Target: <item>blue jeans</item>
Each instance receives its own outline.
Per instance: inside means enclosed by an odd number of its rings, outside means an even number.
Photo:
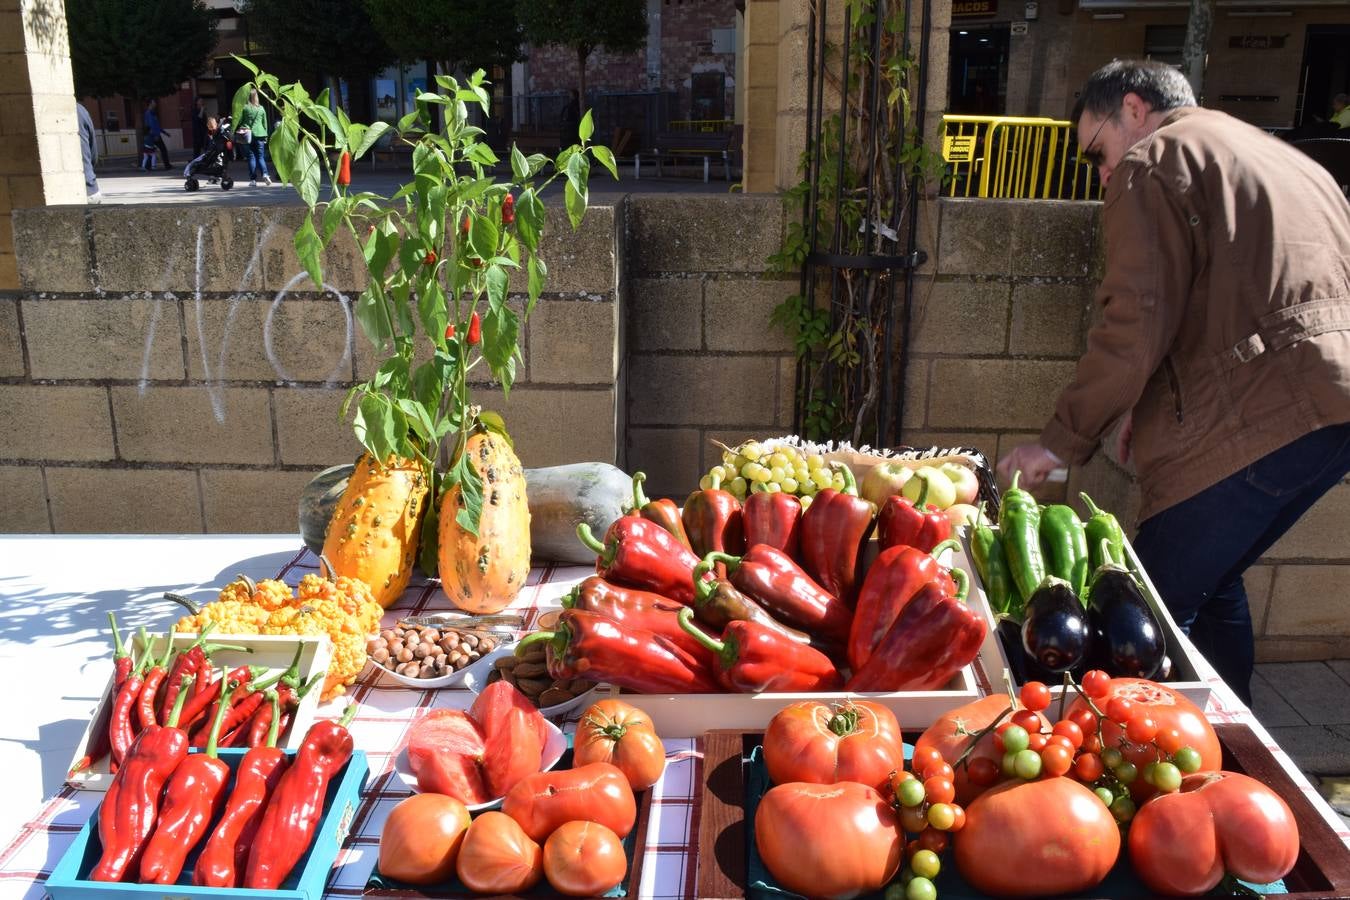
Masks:
[[[245,145],[246,149],[250,179],[254,181],[269,177],[265,156],[266,138],[259,138],[255,136],[249,143]]]
[[[1254,664],[1253,624],[1241,575],[1325,493],[1350,472],[1350,423],[1317,430],[1275,451],[1197,495],[1159,513],[1140,524],[1133,548],[1176,622],[1234,692],[1247,706],[1251,704],[1250,682]]]

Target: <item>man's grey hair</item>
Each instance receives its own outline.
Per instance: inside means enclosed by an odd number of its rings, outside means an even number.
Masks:
[[[1148,60],[1114,60],[1096,71],[1088,79],[1073,109],[1072,121],[1077,122],[1085,111],[1099,118],[1115,115],[1120,108],[1126,94],[1134,93],[1156,112],[1197,105],[1190,85],[1179,70],[1164,63]]]

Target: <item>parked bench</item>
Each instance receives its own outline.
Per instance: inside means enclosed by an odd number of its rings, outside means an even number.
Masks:
[[[740,148],[741,127],[723,132],[662,132],[657,135],[655,148],[635,154],[635,178],[639,178],[643,156],[654,157],[658,177],[663,176],[663,161],[668,159],[675,161],[697,160],[702,162],[704,183],[709,181],[711,160],[720,158],[723,164],[725,180],[730,181],[731,158]]]

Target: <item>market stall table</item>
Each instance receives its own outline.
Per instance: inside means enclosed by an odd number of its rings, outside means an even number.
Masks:
[[[292,536],[152,536],[12,537],[0,539],[0,674],[8,688],[0,721],[0,765],[6,773],[7,803],[0,808],[0,897],[41,898],[44,880],[103,796],[64,785],[64,776],[111,665],[105,613],[113,610],[126,625],[163,633],[182,612],[161,599],[170,589],[205,602],[239,572],[258,580],[280,574],[292,586],[318,563]],[[351,697],[363,704],[352,730],[357,744],[370,755],[371,778],[327,889],[330,896],[361,895],[375,861],[381,823],[399,799],[411,792],[395,771],[397,750],[415,716],[432,707],[467,707],[474,696],[466,690],[421,691],[366,672],[346,696],[324,705],[320,714],[335,717]],[[654,790],[641,860],[641,897],[692,897],[696,868],[690,853],[697,840],[703,767],[696,740],[666,739],[669,767]],[[1201,676],[1214,687],[1206,710],[1212,721],[1249,724],[1343,842],[1350,846],[1350,831],[1205,662],[1188,647]],[[588,572],[587,568],[536,567],[513,609],[525,615],[527,628]],[[414,583],[388,617],[449,609],[448,601],[434,584]]]

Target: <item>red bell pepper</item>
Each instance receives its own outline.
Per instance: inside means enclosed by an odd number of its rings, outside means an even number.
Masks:
[[[904,608],[920,588],[937,579],[949,593],[955,591],[955,585],[947,570],[937,562],[936,557],[949,546],[958,547],[958,541],[950,540],[937,545],[931,553],[907,546],[896,546],[882,551],[869,569],[859,594],[848,642],[847,654],[850,667],[856,672],[864,665]]]
[[[603,543],[595,539],[586,523],[577,525],[577,534],[582,541],[597,554],[596,572],[612,583],[648,590],[685,605],[691,605],[693,601],[692,573],[699,560],[667,531],[656,524],[639,517],[623,516],[614,521],[608,530]]]
[[[664,498],[649,500],[643,491],[641,485],[646,479],[645,473],[638,471],[633,476],[634,505],[631,514],[655,523],[667,531],[683,546],[692,551],[689,539],[683,523],[681,510],[672,500]]]
[[[286,754],[276,746],[281,716],[277,694],[273,693],[269,707],[272,711],[265,746],[254,746],[241,760],[225,810],[198,858],[193,875],[193,883],[199,886],[232,888],[239,886],[239,880],[247,865],[248,855],[263,815],[266,804],[287,766]]]
[[[604,616],[625,626],[648,631],[665,637],[711,668],[713,661],[712,656],[702,644],[695,640],[680,626],[677,616],[678,611],[687,607],[654,593],[612,585],[597,576],[589,576],[561,600],[563,607],[583,610]]]
[[[724,562],[727,566],[729,579],[734,586],[757,601],[776,618],[830,644],[842,645],[846,643],[853,615],[852,610],[839,599],[829,594],[786,554],[770,546],[761,544],[751,547],[742,558],[714,552],[704,558],[708,563]]]
[[[536,631],[521,639],[515,651],[518,655],[532,643],[546,642],[546,658],[550,676],[556,679],[580,678],[598,682],[602,681],[637,693],[714,693],[720,690],[710,670],[700,661],[669,641],[648,631],[624,626],[598,614],[578,609],[562,611],[554,631]]]
[[[928,474],[921,471],[912,476],[923,480],[918,498],[912,504],[902,495],[892,495],[882,504],[877,520],[877,530],[878,542],[882,550],[899,545],[911,546],[926,553],[951,536],[951,520],[941,511],[926,503],[929,487]]]
[[[165,726],[153,725],[141,732],[127,752],[103,799],[98,812],[98,832],[103,853],[88,877],[93,881],[118,882],[138,869],[142,852],[156,825],[161,789],[188,753],[188,736],[177,724],[186,691],[180,691],[179,704],[173,709]]]
[[[339,721],[319,721],[310,728],[290,765],[282,775],[265,810],[250,852],[243,886],[252,889],[274,890],[279,887],[310,848],[321,817],[328,784],[346,765],[354,749],[354,743],[347,726],[359,708],[353,703]]]
[[[960,568],[951,570],[959,588],[954,595],[939,578],[923,586],[906,605],[866,663],[852,675],[845,688],[850,691],[918,691],[939,689],[978,655],[987,634],[985,618],[964,602],[968,578]]]
[[[723,578],[708,580],[705,576],[713,564],[702,560],[694,570],[695,597],[694,611],[699,621],[720,632],[732,621],[752,621],[778,632],[792,640],[806,644],[811,643],[811,637],[804,632],[790,627],[777,620],[757,602],[740,591],[729,581]]]
[[[155,831],[146,844],[140,867],[140,883],[171,884],[176,882],[188,855],[206,833],[225,799],[225,786],[231,774],[229,766],[218,758],[217,751],[223,723],[229,710],[221,703],[210,730],[204,753],[191,753],[180,763],[167,784]],[[221,698],[227,690],[227,681],[221,680]]]
[[[817,493],[809,508],[803,513],[801,525],[801,556],[803,568],[820,586],[851,608],[856,596],[860,553],[873,528],[874,518],[872,503],[857,496],[856,480],[847,466],[838,466],[845,478],[845,490],[824,489]]]
[[[711,488],[694,492],[685,503],[682,518],[693,552],[701,558],[714,551],[738,555],[744,551],[745,545],[741,505],[734,495],[720,488],[721,478],[715,475],[710,477]]]
[[[725,689],[732,692],[757,693],[768,691],[793,693],[838,690],[844,681],[832,661],[819,651],[755,622],[740,620],[729,623],[721,640],[711,637],[693,624],[694,612],[686,608],[679,611],[679,623],[696,640],[706,647],[715,657],[714,674]]]
[[[794,495],[777,491],[753,492],[746,498],[742,513],[746,547],[764,543],[781,550],[795,559],[799,556],[800,534],[800,524],[803,512],[800,500]]]

